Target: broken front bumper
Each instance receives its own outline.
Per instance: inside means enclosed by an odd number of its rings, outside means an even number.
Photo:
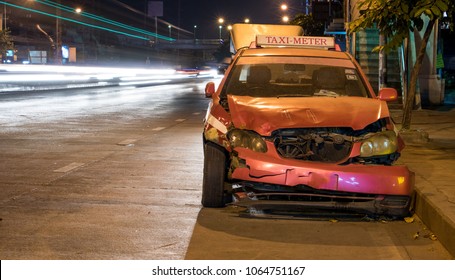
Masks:
[[[393,166],[356,164],[340,165],[329,163],[310,162],[283,158],[278,155],[273,147],[269,147],[268,153],[259,153],[243,148],[236,148],[236,156],[238,164],[232,168],[231,178],[238,182],[248,182],[247,185],[273,185],[285,187],[288,191],[271,191],[247,192],[239,197],[238,204],[243,206],[264,208],[286,204],[298,206],[334,209],[343,209],[355,211],[365,210],[372,213],[399,216],[406,215],[412,203],[414,180],[414,174],[405,166]],[[302,190],[301,186],[305,186],[308,191]]]
[[[355,164],[341,165],[330,163],[325,163],[313,162],[290,159],[285,159],[279,156],[274,149],[269,148],[267,153],[259,153],[243,148],[236,149],[239,164],[232,168],[231,178],[238,180],[288,186],[293,186],[304,185],[315,189],[345,192],[371,194],[394,195],[403,195],[408,196],[412,194],[414,182],[414,173],[409,170],[406,166],[402,165],[392,166]]]

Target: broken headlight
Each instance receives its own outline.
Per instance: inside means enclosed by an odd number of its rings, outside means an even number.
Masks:
[[[362,144],[360,150],[360,157],[367,157],[385,155],[394,153],[397,149],[397,137],[394,131],[386,131],[377,133],[370,137],[362,141]]]
[[[241,130],[239,129],[236,129],[229,131],[228,136],[230,143],[233,148],[241,147],[249,149],[256,152],[260,152],[264,153],[268,150],[265,142],[262,137],[258,134],[252,131]]]

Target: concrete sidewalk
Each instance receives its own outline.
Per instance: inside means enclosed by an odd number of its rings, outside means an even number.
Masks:
[[[406,146],[398,163],[406,164],[415,173],[416,179],[416,213],[452,255],[455,256],[455,105],[447,105],[431,109],[413,110],[411,130],[418,130],[420,133],[402,133]],[[391,109],[391,114],[398,127],[401,128],[402,110]]]

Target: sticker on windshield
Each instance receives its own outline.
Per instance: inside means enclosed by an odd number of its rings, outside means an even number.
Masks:
[[[357,76],[355,75],[348,75],[350,74],[346,75],[346,79],[349,80],[357,80]]]

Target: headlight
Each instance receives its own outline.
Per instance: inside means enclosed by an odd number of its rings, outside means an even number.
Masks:
[[[371,137],[363,141],[360,150],[360,157],[369,157],[374,156],[385,155],[394,153],[397,149],[397,137],[394,131],[387,131],[378,133]]]
[[[268,150],[265,142],[260,135],[255,132],[235,129],[228,133],[228,137],[230,141],[231,146],[234,148],[241,147],[249,149],[256,152],[260,152],[264,153]]]

